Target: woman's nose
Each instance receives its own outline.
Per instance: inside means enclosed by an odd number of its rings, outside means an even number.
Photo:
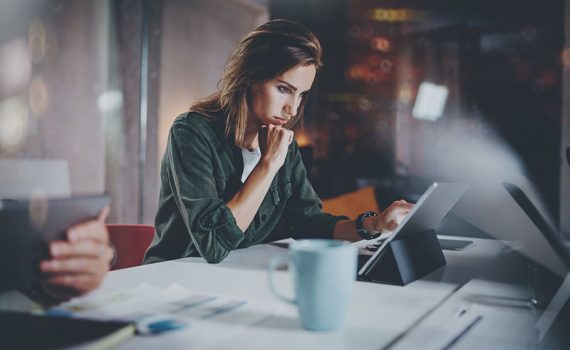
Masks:
[[[285,112],[291,116],[295,116],[297,113],[298,108],[300,103],[301,98],[293,97],[289,99],[285,105],[285,109],[284,107]]]

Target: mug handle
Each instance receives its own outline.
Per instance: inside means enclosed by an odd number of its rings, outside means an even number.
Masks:
[[[293,261],[290,256],[279,256],[271,259],[268,268],[268,277],[269,287],[271,291],[277,298],[289,303],[296,304],[296,300],[292,298],[289,298],[280,293],[275,287],[274,282],[273,274],[280,265],[287,264],[289,267]]]

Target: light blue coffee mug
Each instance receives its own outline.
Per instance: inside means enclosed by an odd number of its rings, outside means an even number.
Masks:
[[[269,287],[273,294],[280,299],[297,305],[302,326],[306,329],[313,330],[336,330],[344,324],[349,306],[352,288],[355,280],[357,265],[357,248],[348,242],[322,239],[308,239],[294,242],[289,247],[289,255],[272,258],[268,268],[269,276]],[[290,299],[284,296],[276,290],[273,279],[273,272],[282,264],[287,264],[294,277],[294,283],[295,299]]]

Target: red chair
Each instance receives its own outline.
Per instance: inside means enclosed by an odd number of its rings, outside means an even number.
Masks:
[[[115,270],[124,268],[137,266],[141,265],[144,255],[154,236],[154,227],[151,225],[127,224],[110,224],[106,226],[108,230],[111,243],[115,246],[116,252],[116,259],[115,263],[111,268],[111,270]]]

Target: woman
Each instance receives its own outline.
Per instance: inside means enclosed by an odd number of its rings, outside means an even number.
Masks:
[[[149,263],[191,256],[201,256],[209,263],[220,262],[234,249],[285,238],[330,238],[352,240],[374,237],[377,233],[394,228],[400,219],[410,211],[411,204],[399,200],[379,215],[369,212],[362,214],[356,222],[342,216],[335,216],[321,212],[321,202],[309,182],[291,129],[302,116],[308,93],[318,70],[322,66],[320,41],[309,31],[297,23],[284,20],[273,20],[262,25],[247,35],[239,42],[227,62],[216,93],[192,106],[189,112],[178,117],[172,125],[161,169],[161,189],[154,240],[146,253],[144,262]]]

